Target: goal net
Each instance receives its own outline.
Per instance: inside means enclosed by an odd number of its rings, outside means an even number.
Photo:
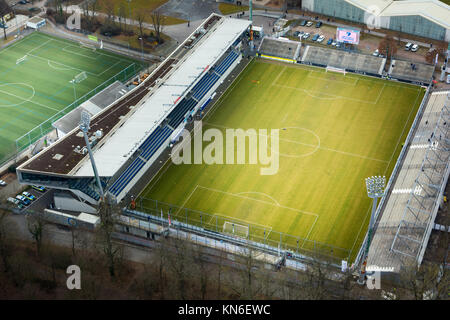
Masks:
[[[89,49],[95,51],[96,51],[97,47],[95,45],[82,42],[81,40],[80,42],[80,47],[83,48]]]
[[[249,233],[249,229],[248,226],[242,225],[236,223],[228,222],[228,221],[224,223],[223,228],[223,233],[225,233],[237,236],[244,238],[247,238]]]
[[[331,66],[327,66],[326,68],[326,72],[327,72],[331,71],[329,72],[343,73],[344,75],[346,74],[346,70],[342,68],[333,67]]]
[[[24,56],[23,57],[16,60],[16,65],[17,65],[21,63],[22,63],[27,60],[28,56],[26,55]]]
[[[79,74],[77,74],[71,82],[75,83],[79,83],[84,80],[87,79],[87,75],[86,72],[82,72]]]

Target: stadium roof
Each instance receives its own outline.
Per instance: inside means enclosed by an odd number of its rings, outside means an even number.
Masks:
[[[166,117],[174,109],[175,105],[186,92],[189,87],[195,83],[197,79],[209,66],[214,64],[225,52],[230,45],[248,28],[251,22],[232,18],[223,18],[192,47],[179,63],[171,57],[165,60],[169,67],[166,79],[159,83],[159,87],[144,98],[144,102],[128,115],[128,119],[110,136],[102,140],[93,151],[100,176],[113,176],[135,151],[139,146]],[[57,169],[46,164],[50,158],[43,155],[39,160],[40,153],[20,167],[25,170],[41,171],[51,173],[60,173],[78,176],[94,176],[89,158],[84,155],[81,159],[72,149],[57,150],[57,144],[66,139],[68,135],[48,148],[53,152],[64,152],[66,167]],[[174,60],[173,69],[170,69],[170,62]],[[79,129],[75,129],[70,135],[76,133]],[[196,33],[203,26],[200,26],[192,35]],[[101,117],[104,111],[96,117]],[[74,159],[69,160],[70,156]]]
[[[349,3],[367,12],[371,12],[379,16],[384,16],[388,17],[393,16],[421,16],[445,28],[450,28],[450,6],[438,0],[401,0],[397,1],[389,0],[344,0]]]
[[[442,2],[437,0],[407,0],[405,1],[395,1],[383,11],[382,10],[381,16],[412,16],[416,15],[421,16],[445,28],[450,29],[450,6],[449,6]]]

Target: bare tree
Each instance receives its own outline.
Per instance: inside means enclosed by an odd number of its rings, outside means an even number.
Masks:
[[[122,247],[119,245],[113,242],[113,234],[117,218],[120,214],[121,209],[120,206],[116,205],[111,198],[107,196],[102,198],[99,205],[99,210],[100,224],[98,232],[99,232],[102,249],[106,259],[109,272],[111,277],[115,277],[117,264],[121,256]]]
[[[43,242],[44,234],[44,230],[46,223],[44,215],[44,213],[40,212],[32,212],[34,213],[29,213],[27,217],[28,229],[35,243],[37,256],[40,256]]]
[[[11,10],[9,6],[6,2],[5,0],[0,0],[0,15],[1,21],[4,26],[6,25],[5,16],[6,15],[9,13],[11,13]],[[4,36],[5,41],[6,39],[6,27],[3,28]]]
[[[155,31],[155,35],[159,44],[160,43],[162,42],[162,33],[164,26],[164,22],[165,18],[160,12],[155,10],[155,11],[152,12],[151,17],[153,27]]]
[[[137,10],[135,14],[135,19],[138,23],[139,29],[139,35],[142,39],[143,37],[143,24],[147,15],[148,15],[148,12],[144,10]]]
[[[10,257],[12,256],[14,249],[13,235],[16,229],[16,226],[9,218],[10,213],[8,211],[1,209],[0,212],[0,257],[2,260],[3,268],[5,273],[8,273],[10,269]]]

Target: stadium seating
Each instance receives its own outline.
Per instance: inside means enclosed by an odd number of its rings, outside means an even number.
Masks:
[[[215,69],[215,70],[218,74],[223,75],[226,71],[237,58],[238,58],[239,54],[234,51],[231,51],[226,57]]]
[[[169,114],[168,119],[170,119],[169,123],[168,123],[172,128],[176,128],[180,125],[184,118],[184,117],[188,111],[193,110],[196,104],[196,101],[192,99],[183,99],[171,113]]]
[[[159,127],[153,131],[151,135],[146,139],[139,149],[141,153],[139,158],[138,156],[119,177],[109,189],[111,193],[117,196],[128,184],[136,175],[145,164],[146,163],[141,157],[148,161],[152,157],[161,146],[164,141],[169,137],[173,130],[166,126],[163,128]]]

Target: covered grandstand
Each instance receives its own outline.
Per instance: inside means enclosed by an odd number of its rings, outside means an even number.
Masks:
[[[92,118],[89,133],[91,145],[103,186],[118,203],[150,167],[157,158],[169,145],[172,139],[186,124],[189,118],[208,104],[213,93],[243,57],[240,52],[242,40],[251,22],[212,14],[156,69],[138,86],[123,96]],[[60,190],[69,190],[79,201],[97,204],[100,198],[90,160],[87,155],[83,136],[79,128],[75,128],[67,135],[19,167],[17,171],[20,182],[26,184],[37,184]]]

